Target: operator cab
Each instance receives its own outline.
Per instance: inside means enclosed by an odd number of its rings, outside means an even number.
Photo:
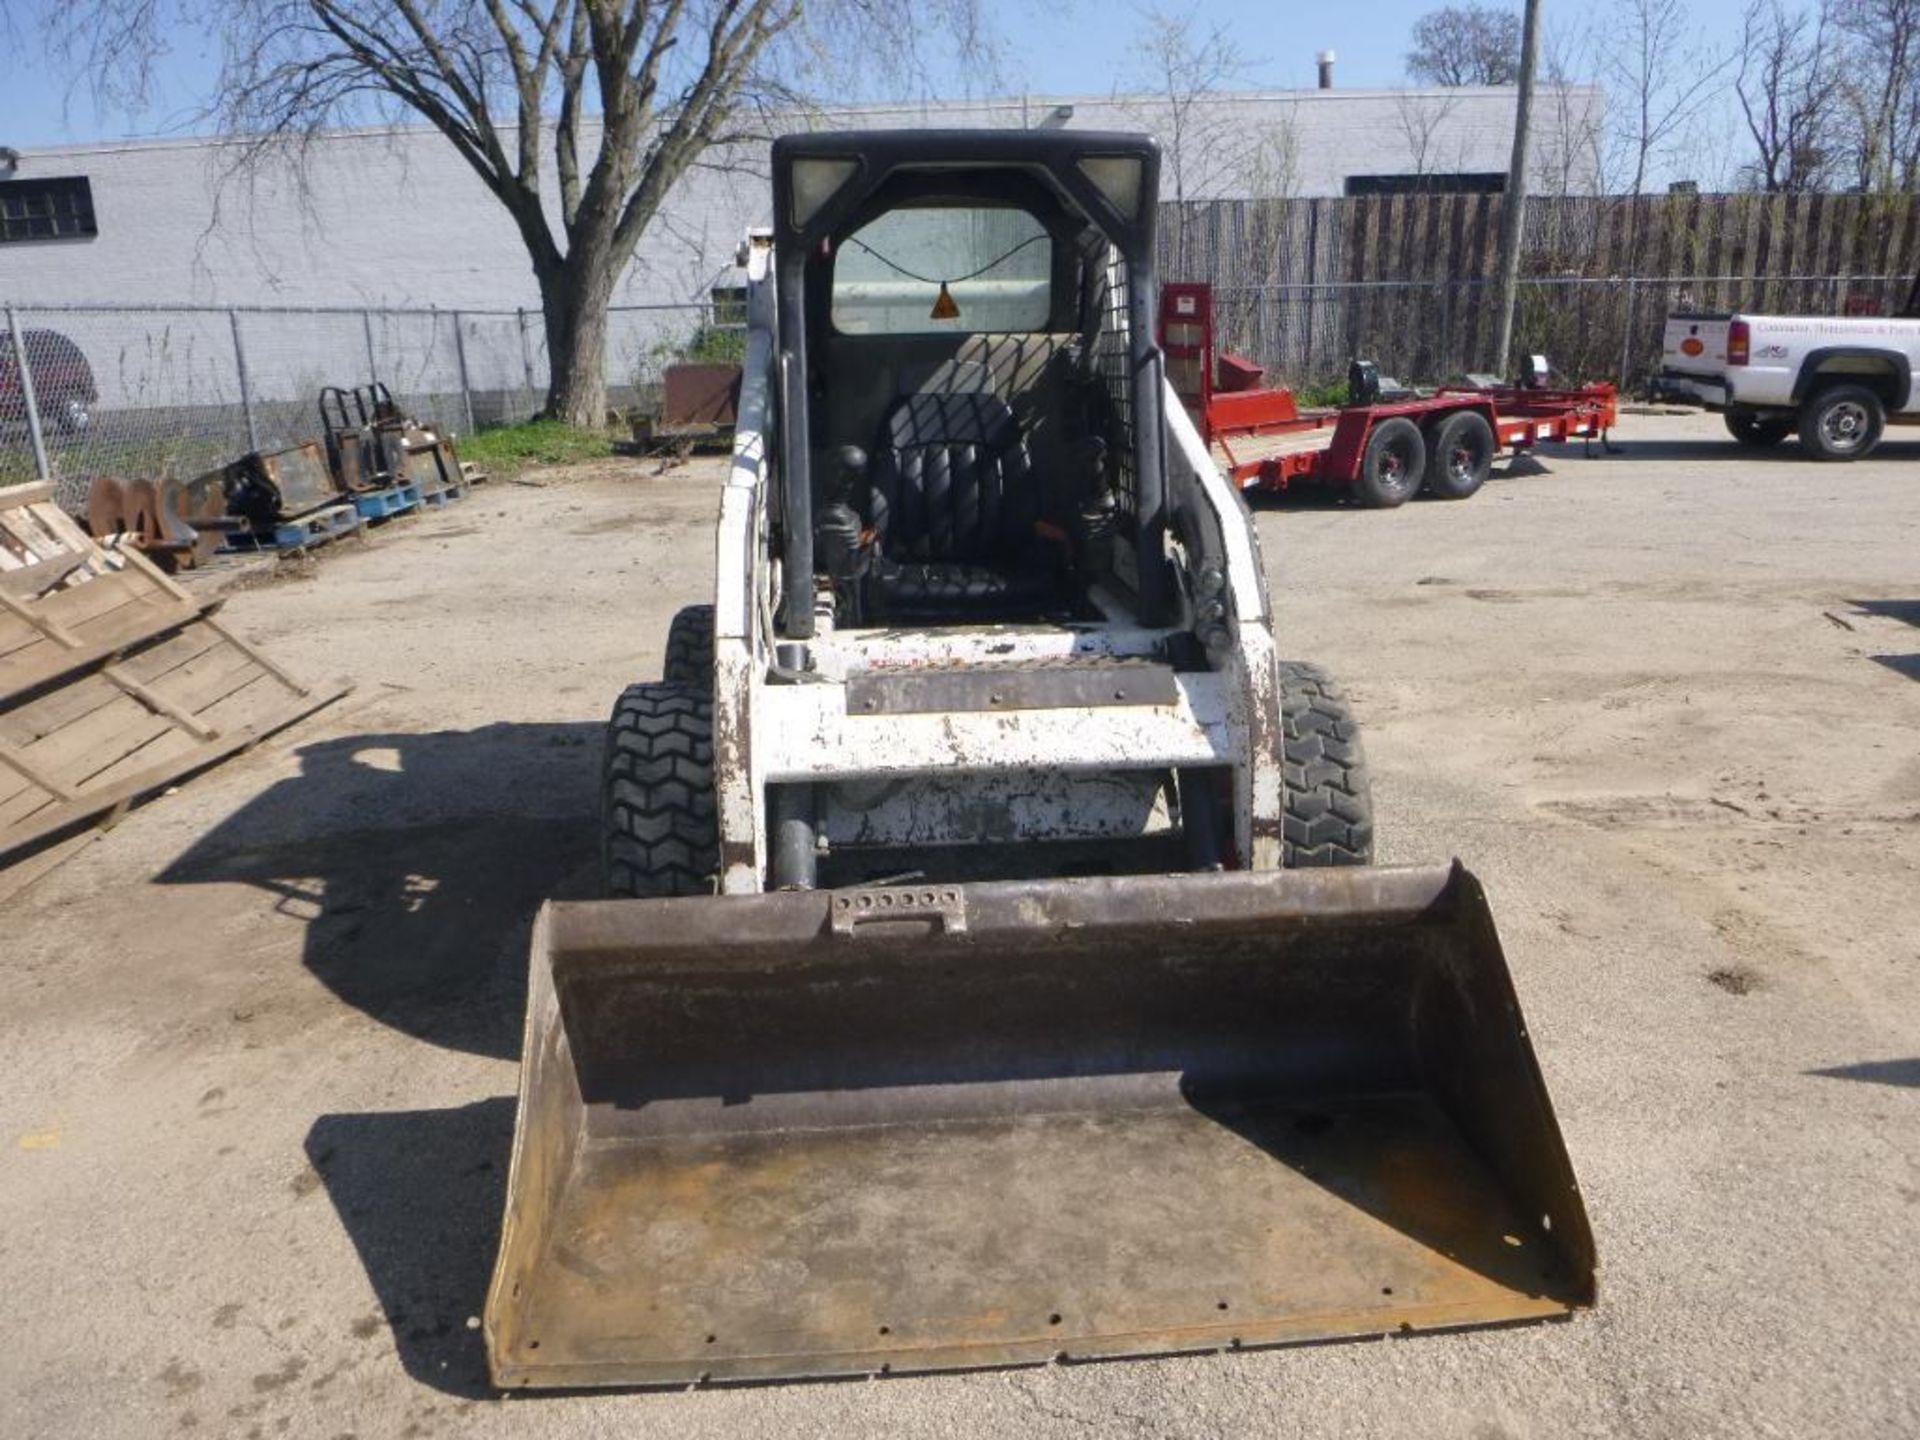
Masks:
[[[962,131],[784,136],[773,145],[782,427],[780,538],[787,576],[812,575],[812,587],[788,582],[781,631],[796,639],[810,636],[819,610],[841,627],[1085,620],[1164,624],[1167,598],[1160,370],[1153,332],[1152,216],[1158,181],[1158,147],[1141,135]]]

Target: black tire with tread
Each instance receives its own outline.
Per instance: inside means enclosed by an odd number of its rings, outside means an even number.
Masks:
[[[1417,494],[1426,477],[1426,445],[1418,426],[1403,416],[1392,416],[1374,425],[1365,450],[1355,488],[1363,504],[1371,508],[1395,508]]]
[[[1793,433],[1796,423],[1794,417],[1765,414],[1751,410],[1731,409],[1724,413],[1724,423],[1730,435],[1741,445],[1753,448],[1767,448],[1776,446]]]
[[[1372,862],[1374,831],[1369,777],[1357,723],[1335,684],[1321,668],[1304,662],[1280,661],[1284,795],[1282,866],[1288,868],[1364,865]]]
[[[1494,430],[1482,414],[1472,410],[1462,410],[1446,417],[1436,426],[1428,445],[1425,486],[1428,493],[1440,499],[1459,500],[1469,498],[1479,490],[1489,475],[1497,447]],[[1450,460],[1456,451],[1462,452],[1470,467],[1465,475],[1455,474]]]
[[[1806,400],[1801,410],[1797,429],[1801,447],[1812,458],[1829,462],[1848,462],[1866,457],[1878,444],[1885,427],[1885,407],[1881,397],[1873,390],[1861,385],[1833,384],[1822,388]],[[1864,407],[1868,421],[1864,439],[1849,448],[1835,448],[1823,434],[1822,425],[1828,412],[1848,402]]]
[[[685,606],[674,615],[669,627],[664,664],[664,678],[667,682],[690,685],[710,694],[712,689],[715,650],[714,637],[714,607],[710,604]]]
[[[712,700],[707,690],[684,684],[661,682],[632,685],[618,699],[608,724],[603,767],[602,810],[603,873],[606,891],[612,897],[641,898],[713,894],[719,865],[718,832],[712,768]]]

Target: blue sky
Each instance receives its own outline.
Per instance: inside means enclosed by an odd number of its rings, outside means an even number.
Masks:
[[[1243,40],[1248,85],[1263,87],[1308,87],[1314,83],[1314,52],[1326,47],[1338,51],[1337,83],[1355,88],[1404,84],[1404,54],[1413,20],[1444,0],[1369,0],[1366,4],[1303,5],[1283,0],[1198,0],[1192,8],[1202,24],[1219,24]],[[191,114],[211,87],[218,58],[197,34],[181,34],[160,69],[154,104],[138,116],[96,109],[85,87],[31,59],[27,47],[0,39],[0,144],[28,146],[189,131]],[[1006,89],[1041,94],[1091,94],[1125,87],[1133,63],[1129,52],[1142,27],[1135,6],[1086,0],[1050,5],[1008,0],[986,0],[1008,55]],[[1739,32],[1741,0],[1691,0],[1689,12],[1697,25],[1723,44]],[[1548,26],[1591,24],[1601,7],[1547,0]],[[65,0],[15,0],[12,10],[16,30],[30,31],[40,7]],[[901,98],[878,93],[863,98]]]

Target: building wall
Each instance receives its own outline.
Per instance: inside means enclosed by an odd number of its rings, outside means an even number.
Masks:
[[[13,178],[75,174],[90,176],[99,235],[92,239],[0,244],[0,301],[40,305],[94,303],[538,309],[538,291],[518,235],[501,206],[436,133],[422,128],[331,133],[307,147],[303,166],[288,160],[236,174],[239,146],[214,140],[133,141],[24,151]],[[1160,136],[1169,153],[1164,198],[1338,195],[1351,175],[1505,171],[1511,142],[1512,90],[1335,91],[1222,94],[1203,101],[1179,127],[1163,99],[1119,96],[1013,100],[918,107],[871,107],[802,117],[813,128],[1064,124],[1075,129],[1146,129]],[[743,228],[766,219],[765,147],[757,144],[719,155],[676,185],[616,295],[618,305],[672,304],[698,300],[727,269]],[[1594,186],[1593,143],[1602,119],[1599,91],[1574,87],[1545,92],[1533,152],[1535,183],[1543,189],[1589,192]]]

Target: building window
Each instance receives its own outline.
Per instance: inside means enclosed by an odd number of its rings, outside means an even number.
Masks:
[[[1345,178],[1345,193],[1348,197],[1405,194],[1442,193],[1497,194],[1505,192],[1506,176],[1503,172],[1445,172],[1421,174],[1352,175]]]
[[[0,181],[0,243],[53,239],[84,238],[98,235],[89,180],[83,176],[38,179]]]

